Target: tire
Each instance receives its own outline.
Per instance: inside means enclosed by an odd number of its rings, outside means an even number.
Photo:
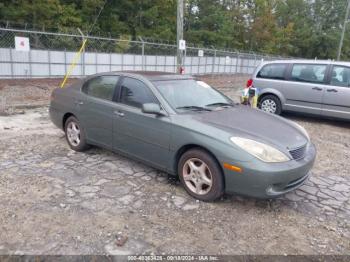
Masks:
[[[71,149],[75,151],[81,152],[86,150],[90,147],[89,146],[86,142],[86,138],[85,133],[82,127],[76,117],[72,116],[71,116],[66,120],[65,124],[65,128],[64,129],[67,142]]]
[[[224,191],[224,181],[222,172],[216,160],[209,154],[205,151],[198,148],[194,149],[191,149],[183,154],[180,158],[178,164],[178,172],[179,178],[185,189],[190,195],[197,199],[204,201],[213,201],[217,199],[223,195]]]
[[[267,96],[263,96],[259,102],[259,106],[258,104],[259,109],[260,109],[266,112],[278,115],[280,115],[282,111],[281,101],[280,100],[277,96],[273,95],[265,95]]]

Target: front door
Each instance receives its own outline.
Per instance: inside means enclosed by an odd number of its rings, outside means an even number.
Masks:
[[[323,102],[322,115],[332,117],[337,117],[345,119],[350,119],[350,67],[340,66],[333,66],[331,72],[330,84],[326,90],[324,94]]]
[[[150,114],[146,114],[142,112],[142,104],[147,103],[159,103],[159,102],[147,85],[140,80],[128,77],[124,77],[121,81],[119,94],[114,112],[114,122],[113,145],[115,150],[119,150],[123,152],[151,163],[159,168],[168,169],[171,164],[171,158],[169,149],[170,133],[170,129],[171,125],[169,117],[165,116]]]

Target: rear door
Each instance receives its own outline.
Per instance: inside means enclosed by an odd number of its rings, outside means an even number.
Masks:
[[[156,103],[160,104],[158,100],[151,90],[144,82],[134,78],[124,76],[119,85],[119,92],[116,105],[114,112],[114,122],[113,145],[115,150],[122,151],[130,155],[135,156],[160,168],[169,168],[171,162],[171,158],[169,148],[171,122],[169,116],[164,116],[152,114],[147,114],[142,112],[142,105],[145,103]]]
[[[326,81],[328,66],[327,64],[319,64],[295,63],[290,66],[287,80],[284,84],[283,93],[286,100],[284,105],[284,109],[287,110],[302,112],[319,115],[321,114],[322,102],[323,95],[326,88],[327,88]]]
[[[105,75],[92,78],[85,83],[82,90],[85,95],[84,101],[81,101],[81,112],[79,116],[79,119],[84,128],[88,140],[93,143],[109,148],[112,148],[113,134],[113,113],[115,105],[113,98],[115,94],[116,87],[120,77],[115,75]]]
[[[330,82],[329,80],[330,85],[326,89],[324,95],[323,102],[322,115],[326,116],[343,118],[344,119],[350,119],[350,67],[337,65],[333,65],[330,71]]]

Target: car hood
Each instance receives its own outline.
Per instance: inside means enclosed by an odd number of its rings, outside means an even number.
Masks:
[[[235,136],[249,138],[276,146],[281,149],[288,150],[297,148],[303,146],[308,143],[308,139],[302,131],[292,122],[281,117],[255,109],[252,109],[246,106],[241,106],[239,105],[232,108],[202,113],[194,115],[193,116],[196,120],[202,122],[203,124],[210,125],[225,131]]]

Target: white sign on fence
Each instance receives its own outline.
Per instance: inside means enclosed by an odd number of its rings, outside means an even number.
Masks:
[[[25,37],[21,37],[15,36],[15,47],[16,51],[30,51],[30,47],[29,38]]]
[[[186,41],[184,40],[179,40],[179,49],[182,50],[186,50]]]
[[[204,51],[202,50],[198,50],[198,55],[199,57],[203,57],[204,55]]]
[[[225,60],[226,64],[230,64],[231,62],[231,58],[228,56],[226,56]]]

